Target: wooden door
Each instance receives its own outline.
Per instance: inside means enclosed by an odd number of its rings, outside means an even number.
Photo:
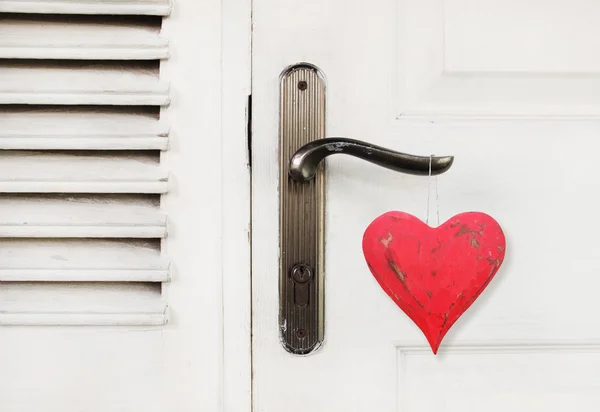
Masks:
[[[600,328],[596,306],[600,261],[597,235],[598,183],[594,161],[600,129],[600,74],[598,4],[587,0],[517,1],[476,0],[286,1],[254,1],[252,185],[253,195],[253,394],[255,411],[399,411],[406,412],[523,411],[596,411],[600,406]],[[436,179],[399,174],[347,156],[332,156],[327,162],[325,277],[325,344],[310,356],[293,356],[279,342],[278,306],[279,236],[278,166],[279,76],[287,66],[301,62],[314,64],[326,75],[326,136],[346,136],[404,152],[422,155],[455,155],[454,166]],[[430,225],[441,223],[461,212],[476,210],[488,213],[500,222],[507,238],[507,257],[496,278],[446,336],[438,354],[434,356],[421,332],[381,289],[367,267],[361,248],[362,235],[372,219],[390,210],[406,211],[425,221],[429,188],[432,200]]]
[[[8,412],[192,411],[249,410],[249,310],[248,179],[245,111],[247,102],[249,71],[249,5],[226,1],[162,0],[56,0],[36,1],[0,0],[0,410]],[[238,250],[235,263],[221,258],[228,249]]]

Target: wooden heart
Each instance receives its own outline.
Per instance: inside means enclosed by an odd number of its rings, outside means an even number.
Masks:
[[[441,341],[454,323],[471,305],[489,284],[501,265],[505,254],[505,237],[498,223],[490,216],[477,212],[469,212],[456,215],[437,228],[432,228],[417,218],[407,213],[393,211],[384,214],[375,219],[366,230],[363,237],[363,251],[368,265],[373,275],[382,288],[403,311],[412,319],[425,335],[434,353],[438,351]]]

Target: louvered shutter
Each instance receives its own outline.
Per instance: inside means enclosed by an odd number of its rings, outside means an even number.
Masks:
[[[166,304],[161,292],[162,283],[169,280],[169,259],[161,249],[162,240],[166,235],[166,215],[161,211],[160,196],[168,191],[168,171],[161,163],[161,152],[168,150],[169,127],[161,117],[161,108],[169,104],[169,86],[161,81],[160,64],[169,54],[168,42],[160,36],[162,16],[169,14],[170,4],[162,0],[120,1],[2,0],[0,6],[0,208],[0,325],[163,325],[166,321]]]

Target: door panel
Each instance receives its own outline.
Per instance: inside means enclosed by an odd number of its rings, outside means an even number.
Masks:
[[[402,347],[398,352],[398,409],[403,411],[446,410],[478,411],[482,410],[498,412],[543,410],[548,411],[565,411],[575,407],[591,410],[588,405],[598,405],[600,401],[599,383],[597,378],[600,356],[597,350],[578,346],[551,345],[526,347],[518,346],[505,346],[482,348],[473,347],[447,350],[440,360],[435,359],[426,351]]]
[[[518,4],[502,2],[382,1],[373,2],[311,1],[277,3],[261,0],[255,1],[253,92],[253,297],[254,399],[256,411],[296,410],[403,411],[513,410],[565,410],[567,402],[576,402],[579,410],[592,411],[600,406],[593,369],[600,349],[600,334],[593,308],[600,258],[596,257],[598,224],[594,218],[599,202],[590,153],[598,148],[599,80],[594,57],[586,56],[596,28],[585,24],[600,8],[586,1]],[[305,358],[289,355],[278,340],[278,129],[279,75],[288,65],[306,61],[321,68],[327,80],[327,136],[347,136],[408,153],[457,156],[451,170],[431,181],[432,211],[429,222],[436,226],[438,205],[441,223],[457,213],[474,210],[486,212],[497,219],[507,236],[507,257],[494,281],[448,333],[437,356],[432,355],[419,329],[391,302],[372,277],[362,256],[362,234],[374,217],[391,210],[402,210],[425,220],[430,179],[400,174],[346,156],[328,157],[326,218],[325,343],[319,351]],[[564,42],[553,47],[550,26],[558,29]]]
[[[600,13],[597,6],[586,0],[572,2],[556,0],[548,2],[534,1],[526,2],[487,0],[483,1],[399,0],[396,4],[390,4],[390,14],[398,16],[387,23],[398,29],[392,35],[397,41],[397,47],[386,46],[395,60],[398,85],[396,89],[400,116],[449,117],[464,116],[545,118],[560,117],[588,117],[597,118],[600,111],[600,76],[600,56],[589,51],[598,49],[600,29],[595,23]],[[371,18],[379,18],[371,13]]]

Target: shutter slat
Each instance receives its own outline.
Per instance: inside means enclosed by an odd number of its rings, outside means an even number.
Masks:
[[[0,58],[9,59],[45,59],[108,60],[150,60],[168,58],[168,41],[160,36],[160,26],[154,27],[118,18],[105,19],[104,24],[98,24],[97,18],[91,18],[74,20],[73,17],[61,18],[41,16],[35,19],[20,16],[14,17],[5,17],[0,20]]]
[[[0,89],[0,104],[26,104],[49,105],[156,105],[162,106],[168,105],[170,101],[167,88],[158,85],[152,88],[134,90],[133,88],[129,89],[116,89],[107,90],[99,89],[91,83],[89,88],[80,88],[58,89],[51,91],[41,91],[34,85],[27,87],[8,89],[4,88]]]
[[[91,44],[85,45],[58,43],[60,42],[34,45],[24,42],[17,42],[9,43],[0,38],[0,58],[7,59],[69,59],[92,60],[137,60],[160,59],[168,57],[168,46],[165,42],[159,41],[154,44],[129,42],[128,44]]]
[[[107,181],[46,181],[41,179],[37,181],[33,180],[27,181],[0,181],[0,193],[149,193],[162,194],[168,191],[167,181]]]
[[[167,324],[167,318],[165,314],[161,313],[20,313],[0,312],[0,326],[161,326]]]
[[[121,15],[146,15],[165,16],[169,15],[172,3],[168,0],[123,0],[121,1],[93,0],[4,0],[0,2],[0,12],[9,13],[57,14],[64,14]]]
[[[40,145],[39,149],[48,150],[54,149],[85,150],[164,150],[168,147],[169,127],[157,119],[158,113],[150,108],[141,107],[137,108],[128,107],[84,106],[0,106],[0,144],[2,149],[37,149],[36,145]]]
[[[163,238],[166,234],[166,227],[157,225],[151,226],[128,225],[124,224],[110,227],[102,224],[94,225],[47,225],[39,224],[17,225],[4,224],[0,226],[0,237],[21,238],[45,238],[49,237],[58,238]]]
[[[122,154],[115,152],[104,153],[100,152],[56,152],[52,154],[45,152],[0,151],[0,192],[9,193],[166,193],[168,174],[159,165],[146,156],[134,152]]]
[[[21,269],[0,269],[0,282],[7,282],[25,281],[40,282],[134,282],[165,282],[169,280],[168,269],[156,270],[147,269],[145,270],[134,269],[130,270],[120,269],[110,269],[102,270],[90,268],[72,269],[67,268],[50,270],[48,269],[32,269],[25,268]]]
[[[78,106],[49,107],[29,106],[11,106],[9,109],[0,110],[0,149],[7,150],[159,150],[168,150],[169,130],[150,114],[143,111],[133,115],[130,108],[113,108],[117,110],[107,112],[101,107],[94,107],[83,109]]]
[[[72,62],[68,64],[64,62],[40,63],[33,65],[26,60],[14,60],[0,64],[0,104],[63,105],[114,105],[163,106],[169,103],[169,86],[160,82],[155,69],[144,62],[128,64],[124,62],[116,64],[85,62],[80,63]]]
[[[122,239],[112,240],[82,240],[66,239],[62,240],[38,239],[0,239],[0,282],[29,281],[76,282],[165,282],[169,280],[169,261],[154,244],[143,241],[134,242]]]
[[[138,324],[164,322],[166,305],[161,296],[160,284],[138,283],[85,282],[81,283],[51,282],[5,282],[0,290],[0,312],[5,318],[0,317],[0,323],[9,322],[11,318],[25,325],[38,324],[102,324],[108,320],[116,324],[134,321]]]
[[[2,219],[0,226],[0,237],[22,237],[37,238],[41,237],[72,238],[86,237],[95,238],[163,238],[166,233],[166,218],[152,202],[135,199],[121,199],[113,197],[101,197],[53,198],[34,196],[3,196],[0,200],[0,215]]]
[[[114,150],[166,150],[168,146],[168,137],[164,135],[140,134],[141,135],[131,134],[125,135],[121,134],[89,135],[70,135],[66,134],[62,135],[37,135],[13,133],[7,134],[0,132],[0,150]]]

